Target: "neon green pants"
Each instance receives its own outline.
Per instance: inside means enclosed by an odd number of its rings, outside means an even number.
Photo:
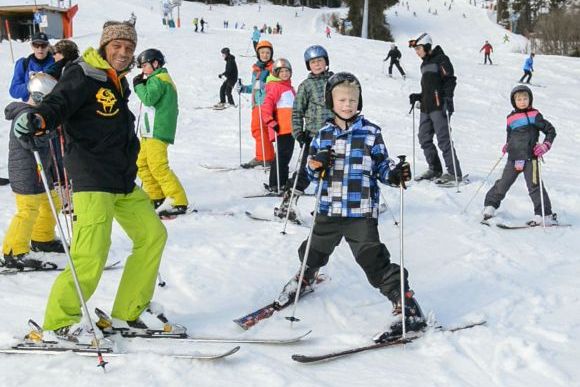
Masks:
[[[161,257],[167,238],[166,229],[153,209],[149,197],[137,186],[132,193],[126,195],[100,192],[80,192],[73,195],[75,218],[73,225],[73,238],[71,248],[71,255],[85,300],[89,299],[95,291],[107,260],[111,242],[112,222],[114,218],[118,222],[133,242],[132,254],[126,260],[123,274],[117,292],[111,315],[116,318],[128,321],[135,320],[148,306],[153,296]],[[80,301],[77,293],[69,266],[54,281],[47,305],[44,323],[44,330],[54,330],[79,322],[82,318]]]

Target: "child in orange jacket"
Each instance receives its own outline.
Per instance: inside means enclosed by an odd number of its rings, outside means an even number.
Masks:
[[[265,188],[271,192],[278,192],[278,188],[283,189],[288,179],[289,169],[289,164],[293,153],[294,145],[294,139],[292,135],[292,109],[296,92],[291,83],[292,70],[290,62],[287,59],[281,58],[275,61],[273,67],[272,74],[267,78],[267,82],[265,87],[266,95],[262,108],[262,116],[264,127],[267,128],[269,140],[276,143],[276,154],[270,169],[269,184],[264,184]]]

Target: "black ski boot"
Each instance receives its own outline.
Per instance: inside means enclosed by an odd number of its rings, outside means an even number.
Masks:
[[[303,191],[297,190],[299,189],[294,190],[294,203],[291,205],[290,201],[292,196],[292,186],[285,189],[282,202],[279,207],[274,207],[274,215],[282,219],[285,219],[289,210],[290,212],[288,218],[291,222],[301,224],[294,209],[296,208],[299,197],[303,195]],[[291,183],[290,179],[288,182]]]
[[[419,331],[423,330],[427,325],[426,320],[418,303],[414,297],[414,293],[411,289],[405,292],[405,322],[406,332]],[[398,320],[391,324],[390,328],[386,331],[377,335],[373,340],[378,343],[396,340],[402,336],[403,331],[401,298],[399,290],[395,290],[388,294],[389,299],[393,304],[392,315],[399,317]]]
[[[22,271],[25,270],[52,270],[57,268],[57,265],[54,263],[31,258],[29,258],[27,253],[24,254],[14,255],[10,254],[4,255],[3,258],[2,266],[8,269],[14,269]]]
[[[166,218],[168,217],[173,218],[179,215],[182,215],[187,213],[187,209],[188,207],[183,205],[179,205],[177,206],[173,206],[170,208],[164,209],[158,212],[159,217],[162,218]]]
[[[65,252],[62,242],[56,239],[51,241],[45,242],[36,241],[32,240],[31,243],[31,250],[35,252],[44,252],[61,253]]]

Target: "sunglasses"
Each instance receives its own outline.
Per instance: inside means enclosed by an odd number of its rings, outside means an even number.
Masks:
[[[34,43],[31,45],[35,48],[39,48],[44,49],[48,47],[48,44],[44,43]]]

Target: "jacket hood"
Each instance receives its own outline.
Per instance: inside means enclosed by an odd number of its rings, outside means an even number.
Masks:
[[[429,57],[433,57],[445,54],[442,48],[438,45],[437,46],[436,45],[431,51],[425,58]]]
[[[12,120],[21,115],[24,111],[28,110],[32,111],[34,110],[33,106],[29,105],[28,103],[22,102],[10,102],[5,108],[5,118],[8,120]]]
[[[519,92],[524,92],[528,93],[529,99],[530,99],[528,108],[522,110],[524,110],[531,109],[533,105],[533,94],[530,88],[524,85],[519,85],[515,87],[511,90],[510,97],[510,101],[515,110],[521,110],[523,109],[518,109],[515,103],[515,94]]]
[[[274,82],[282,85],[286,85],[291,87],[291,79],[284,81],[277,77],[271,74],[266,78],[266,83]]]

